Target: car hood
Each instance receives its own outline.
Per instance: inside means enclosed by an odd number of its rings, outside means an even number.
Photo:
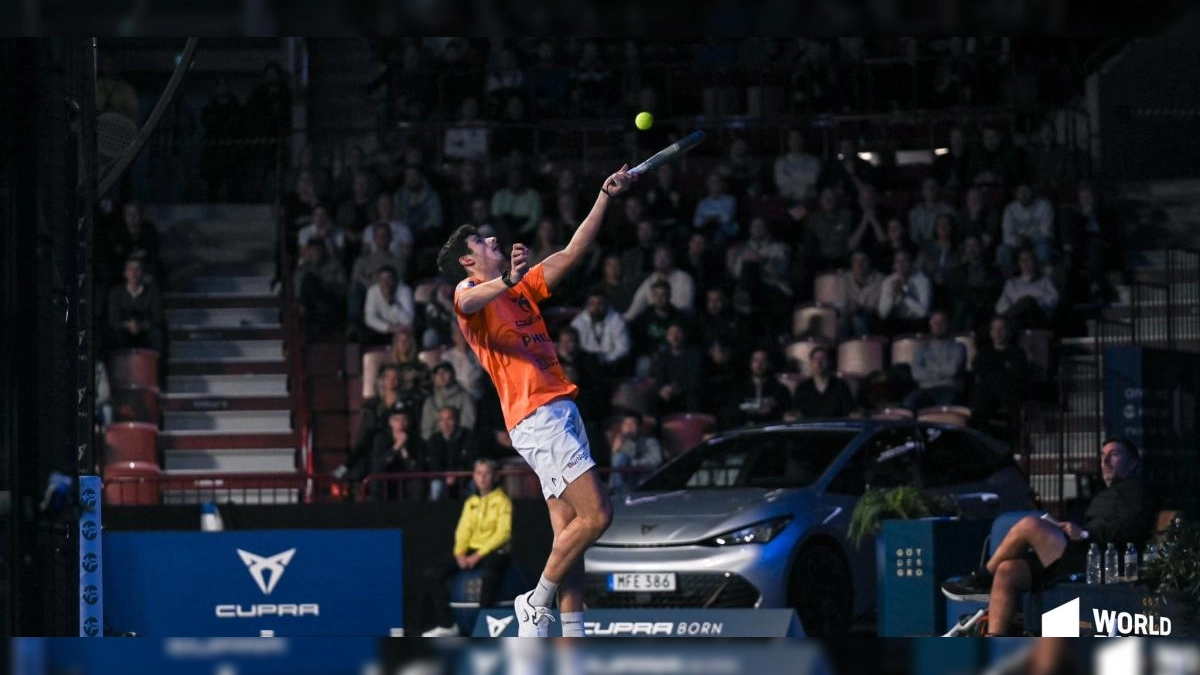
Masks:
[[[626,498],[614,500],[611,526],[596,544],[602,546],[659,546],[692,543],[791,511],[780,504],[798,490],[733,489],[663,492],[638,492]]]

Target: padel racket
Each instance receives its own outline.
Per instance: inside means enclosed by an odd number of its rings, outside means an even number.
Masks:
[[[629,170],[629,174],[639,175],[653,170],[659,166],[675,159],[690,151],[704,139],[706,134],[702,131],[697,130],[655,154],[638,165]]]

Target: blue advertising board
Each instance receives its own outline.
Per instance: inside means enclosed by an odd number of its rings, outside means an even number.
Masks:
[[[596,637],[804,637],[805,633],[793,609],[597,609],[586,611],[584,619],[585,636]],[[472,637],[517,637],[517,625],[513,611],[509,609],[488,609],[479,611]],[[550,637],[561,637],[561,623],[556,615],[550,626]]]
[[[40,647],[44,652],[37,663],[18,668],[13,675],[62,675],[84,673],[88,675],[128,675],[134,673],[197,675],[252,673],[256,675],[358,675],[369,672],[380,672],[380,641],[375,638],[332,638],[306,637],[302,639],[275,638],[271,639],[232,637],[207,638],[193,637],[173,637],[158,639],[126,640],[83,640],[64,638],[46,638],[21,648],[27,651],[30,646]],[[18,645],[29,640],[18,638]]]
[[[104,534],[104,589],[107,630],[149,636],[289,636],[312,635],[337,636],[378,636],[403,635],[402,536],[399,530],[262,530],[215,532],[121,532]]]

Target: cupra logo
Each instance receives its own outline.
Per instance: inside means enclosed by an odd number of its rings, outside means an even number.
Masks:
[[[264,595],[269,595],[275,587],[283,575],[286,567],[290,562],[297,549],[293,548],[269,557],[261,556],[240,549],[236,550],[242,561],[247,567],[250,574]]]

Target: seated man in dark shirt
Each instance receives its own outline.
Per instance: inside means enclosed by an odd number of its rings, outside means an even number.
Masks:
[[[849,415],[855,407],[852,394],[847,383],[836,375],[833,368],[833,361],[828,347],[818,346],[811,350],[809,360],[813,375],[798,386],[793,397],[793,408],[804,418],[844,417]]]
[[[728,427],[781,421],[784,412],[791,408],[791,396],[789,390],[775,379],[770,357],[766,350],[760,349],[751,352],[748,375],[741,378],[734,385],[720,419],[722,427]]]
[[[460,410],[452,405],[445,405],[437,411],[436,430],[426,441],[429,472],[469,471],[476,457],[476,453],[473,434],[460,424]],[[431,481],[430,499],[437,500],[447,496],[458,498],[461,493],[459,478],[449,477],[444,480],[438,478]]]
[[[992,318],[989,327],[990,340],[981,345],[974,362],[973,404],[972,425],[1005,441],[1010,440],[1021,404],[1025,398],[1029,372],[1029,365],[1023,349],[1013,344],[1007,318],[997,315]]]
[[[1106,489],[1095,496],[1087,508],[1082,525],[1029,516],[1019,521],[1011,528],[986,565],[964,576],[947,580],[942,586],[943,594],[954,600],[988,601],[988,631],[990,635],[1002,636],[1008,633],[1023,592],[1038,589],[1085,569],[1089,544],[1098,543],[1102,550],[1109,541],[1123,547],[1126,542],[1143,542],[1150,533],[1155,514],[1151,495],[1144,485],[1140,473],[1140,453],[1135,444],[1123,437],[1109,437],[1102,445],[1100,467]]]

